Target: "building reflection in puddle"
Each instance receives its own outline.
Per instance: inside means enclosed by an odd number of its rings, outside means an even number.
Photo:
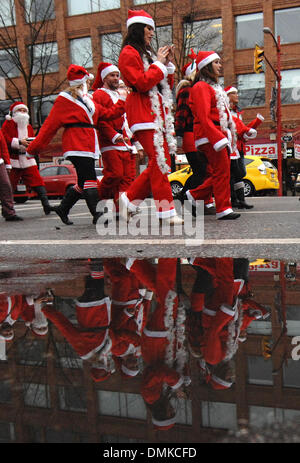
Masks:
[[[0,266],[0,309],[1,313],[0,362],[0,441],[5,442],[170,442],[185,443],[230,441],[236,439],[247,441],[281,441],[285,439],[281,426],[291,435],[290,425],[297,431],[297,421],[300,417],[300,376],[298,362],[300,355],[300,274],[297,263],[258,259],[251,263],[247,259],[213,258],[181,259],[173,258],[145,259],[105,259],[23,263],[22,268],[12,262],[2,262]]]

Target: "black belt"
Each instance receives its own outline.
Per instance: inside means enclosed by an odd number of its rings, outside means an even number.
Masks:
[[[99,128],[95,125],[88,123],[83,122],[80,122],[76,123],[69,123],[64,125],[64,128],[91,128],[95,129]]]

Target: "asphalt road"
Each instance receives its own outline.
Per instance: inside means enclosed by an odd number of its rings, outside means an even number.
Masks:
[[[83,200],[74,206],[69,216],[75,223],[71,226],[65,226],[55,214],[44,215],[39,201],[35,200],[22,205],[16,205],[17,213],[24,218],[24,222],[9,223],[0,218],[0,259],[17,261],[22,266],[22,259],[67,259],[97,257],[214,257],[246,257],[251,259],[262,258],[296,261],[300,259],[300,202],[297,197],[258,197],[247,200],[255,206],[252,210],[242,210],[240,219],[232,221],[217,221],[215,216],[206,216],[199,219],[197,226],[192,221],[189,229],[179,230],[178,235],[172,236],[166,231],[164,236],[155,219],[155,210],[142,207],[142,211],[131,227],[129,236],[123,221],[120,234],[104,231],[103,225],[99,232],[91,222],[91,217]],[[58,200],[51,200],[52,205],[58,204]]]

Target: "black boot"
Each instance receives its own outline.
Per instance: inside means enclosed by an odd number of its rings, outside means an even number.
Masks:
[[[255,206],[249,204],[245,201],[244,190],[243,186],[235,191],[238,202],[238,203],[237,207],[240,209],[251,209]]]
[[[83,195],[87,205],[90,212],[93,217],[93,222],[91,223],[96,224],[98,219],[102,214],[103,216],[103,211],[101,211],[97,212],[97,205],[99,201],[99,197],[98,190],[97,188],[88,188],[84,190]]]
[[[48,200],[47,193],[47,192],[44,186],[38,186],[33,188],[36,192],[42,204],[45,215],[49,215],[50,213],[53,209],[50,205]]]
[[[68,189],[66,194],[63,198],[59,206],[53,207],[52,209],[60,218],[63,223],[67,225],[71,225],[74,223],[68,219],[68,214],[70,210],[81,197],[82,199],[82,194],[72,187]]]
[[[240,214],[233,212],[230,213],[224,216],[218,218],[218,220],[232,220],[236,219],[240,217]]]

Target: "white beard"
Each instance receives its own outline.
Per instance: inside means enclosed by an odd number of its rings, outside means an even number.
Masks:
[[[16,113],[12,118],[14,121],[18,126],[18,128],[22,128],[27,127],[27,126],[29,123],[29,115],[26,113],[16,112]]]

